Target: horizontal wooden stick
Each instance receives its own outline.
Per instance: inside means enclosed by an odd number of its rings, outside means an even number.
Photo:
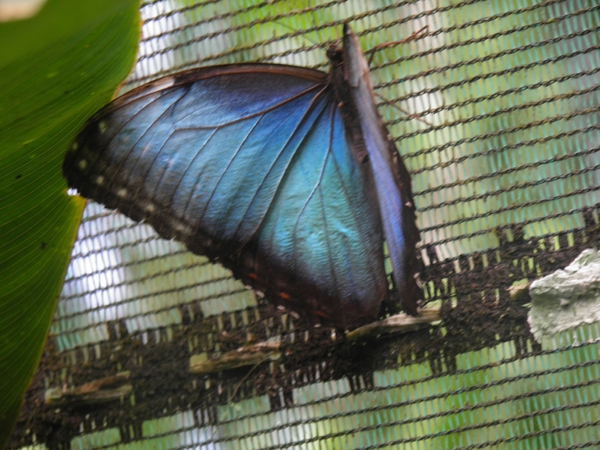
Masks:
[[[190,372],[198,374],[207,374],[241,367],[258,365],[264,362],[279,359],[281,355],[280,350],[281,345],[279,341],[272,340],[242,347],[216,357],[209,357],[207,353],[193,355],[190,359]],[[366,325],[346,333],[346,339],[351,340],[395,334],[405,333],[428,327],[441,320],[440,309],[427,309],[422,311],[420,316],[415,317],[404,314],[395,315],[383,320]]]
[[[121,372],[115,375],[103,378],[89,382],[79,387],[67,388],[51,388],[46,390],[45,395],[45,404],[50,405],[60,406],[62,405],[85,404],[87,405],[101,403],[118,399],[130,395],[133,389],[131,384],[126,382],[130,377],[130,372]]]
[[[256,344],[242,347],[224,354],[216,358],[208,358],[208,354],[204,353],[197,355],[193,355],[190,359],[190,372],[200,374],[212,373],[247,366],[251,366],[259,364],[268,360],[274,360],[280,357],[279,349],[280,345],[280,341],[265,341]]]
[[[398,334],[405,333],[428,327],[441,320],[440,309],[424,309],[419,316],[412,316],[405,314],[398,314],[382,320],[368,324],[346,333],[347,340],[354,340],[369,337],[374,337],[385,334]]]

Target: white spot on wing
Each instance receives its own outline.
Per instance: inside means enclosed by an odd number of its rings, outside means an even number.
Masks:
[[[106,132],[107,126],[105,121],[100,121],[98,125],[98,126],[100,133],[104,134]]]
[[[118,197],[124,198],[126,197],[128,193],[126,189],[124,188],[120,188],[116,193]]]
[[[87,160],[83,159],[81,161],[80,159],[77,165],[78,165],[79,169],[84,170],[86,169],[88,165]]]
[[[104,176],[100,175],[95,179],[96,184],[101,185],[103,184],[105,180]]]

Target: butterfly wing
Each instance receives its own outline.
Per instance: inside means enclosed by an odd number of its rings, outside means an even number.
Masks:
[[[381,302],[389,293],[383,262],[383,238],[376,198],[369,172],[346,142],[343,121],[325,74],[308,69],[271,65],[231,65],[190,71],[143,86],[121,97],[96,114],[85,126],[65,158],[63,169],[69,184],[82,194],[138,220],[149,222],[163,237],[181,240],[191,250],[221,262],[244,282],[264,292],[270,299],[347,329],[375,319]]]
[[[403,309],[410,314],[418,314],[423,297],[422,290],[418,283],[416,276],[419,267],[415,246],[420,239],[416,221],[415,209],[411,186],[410,176],[377,110],[368,65],[362,53],[356,35],[345,24],[343,44],[343,78],[348,87],[348,91],[361,132],[361,139],[368,155],[374,178],[384,233],[388,247],[393,270],[393,278],[400,294]]]

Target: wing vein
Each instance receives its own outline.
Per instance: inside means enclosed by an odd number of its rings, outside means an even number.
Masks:
[[[113,182],[117,179],[119,174],[130,157],[137,145],[156,124],[158,120],[165,116],[165,114],[172,109],[177,102],[187,94],[184,91],[175,101],[162,111],[158,117],[152,121],[152,122],[146,129],[130,147],[125,156],[120,160],[120,164],[115,168],[106,186],[111,186]],[[129,123],[156,101],[157,101],[161,98],[157,97],[131,116],[115,134],[106,145],[105,148],[109,148],[113,141]]]
[[[307,116],[311,113],[317,102],[324,94],[328,88],[326,84],[313,98],[297,125],[291,133],[289,137],[266,172],[261,183],[261,187],[272,172],[278,160],[279,160],[292,139],[295,138],[300,128],[305,122],[307,120]],[[241,248],[247,244],[257,232],[271,208],[274,200],[278,194],[275,193],[271,198],[269,205],[266,209],[265,213],[255,228],[240,247]],[[247,217],[250,210],[256,199],[260,189],[258,189],[253,195],[244,213],[243,218],[236,230],[237,233],[243,222]],[[295,154],[302,146],[311,130],[315,127],[312,125],[306,132],[298,144],[294,153]],[[282,172],[280,180],[283,180],[290,167],[294,159],[292,155]]]
[[[171,195],[170,199],[169,204],[172,204],[173,199],[180,187],[183,180],[188,172],[190,168],[199,156],[200,154],[215,135],[218,129],[215,129],[210,136],[197,151],[192,159],[183,172],[183,173]],[[186,210],[189,202],[189,198],[186,204]],[[181,217],[184,218],[185,208],[184,212]],[[192,192],[191,196],[193,194],[193,190]]]
[[[218,188],[220,183],[235,159],[240,152],[245,143],[247,142],[250,136],[253,132],[259,125],[261,121],[264,117],[262,114],[259,118],[251,128],[246,134],[241,142],[233,153],[226,166],[221,172],[219,178],[214,185],[209,197],[198,218],[199,222],[203,218],[209,206],[211,200],[214,196]],[[191,190],[191,194],[186,205],[184,216],[187,212],[194,192],[195,191],[199,181],[196,182]],[[225,126],[221,127],[218,127],[217,130],[227,127]]]

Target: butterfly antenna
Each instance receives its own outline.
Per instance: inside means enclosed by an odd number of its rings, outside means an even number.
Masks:
[[[238,392],[242,385],[249,377],[254,370],[260,365],[266,361],[271,357],[271,353],[263,359],[256,363],[240,381],[235,387],[233,392],[228,399],[228,403],[231,403],[235,396]],[[218,431],[218,426],[216,426],[208,441],[212,442],[215,436]]]
[[[308,3],[310,10],[312,21],[312,25],[316,32],[318,37],[319,42],[322,43],[324,42],[323,36],[321,36],[320,31],[317,24],[317,19],[315,9],[313,6],[311,1],[308,2]]]
[[[209,442],[212,443],[214,438],[218,431],[218,425],[215,425],[215,429],[210,436],[205,442]]]
[[[381,49],[403,44],[422,38],[427,34],[428,28],[426,24],[425,26],[413,33],[405,39],[398,41],[394,41],[377,45],[368,51],[370,54],[368,61],[369,68],[371,66],[375,53]],[[387,104],[397,109],[406,115],[427,125],[432,129],[433,125],[418,115],[413,114],[387,99],[376,93],[377,96]]]
[[[269,354],[266,356],[261,360],[256,363],[248,372],[239,382],[234,389],[233,393],[229,396],[228,403],[231,403],[238,392],[242,385],[249,377],[255,369],[265,362],[271,358],[272,354]]]
[[[379,50],[393,46],[405,44],[412,41],[419,39],[427,35],[428,27],[426,24],[424,27],[413,33],[405,39],[398,41],[394,41],[386,43],[380,44],[367,51],[370,55],[368,61],[369,68],[370,67],[375,54]]]
[[[427,125],[431,128],[433,128],[433,124],[427,121],[418,115],[411,113],[408,111],[402,108],[393,102],[380,95],[376,93],[375,94],[375,95],[387,104],[395,108],[403,113],[407,116],[419,121]]]
[[[273,23],[275,23],[285,28],[290,31],[294,32],[298,32],[298,29],[296,29],[283,23],[278,20],[273,21]],[[307,35],[303,34],[301,36],[314,46],[319,46],[319,44],[311,39],[307,36]]]

